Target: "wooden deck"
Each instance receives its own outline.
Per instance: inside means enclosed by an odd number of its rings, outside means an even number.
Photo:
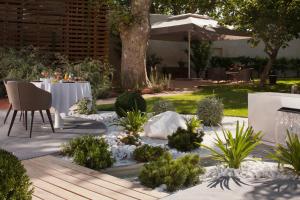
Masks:
[[[27,173],[30,177],[34,187],[34,191],[33,200],[60,200],[64,199],[79,200],[83,199],[102,200],[109,200],[113,199],[118,200],[153,200],[163,198],[169,194],[151,190],[140,185],[96,171],[74,164],[52,156],[41,157],[22,161],[27,171]]]

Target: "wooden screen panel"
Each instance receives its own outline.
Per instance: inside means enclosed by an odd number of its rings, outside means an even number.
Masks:
[[[100,58],[108,56],[108,41],[109,35],[107,15],[107,9],[104,7],[96,11],[88,2],[88,0],[0,0],[0,46],[5,46],[19,48],[23,46],[32,45],[36,46],[45,51],[58,52],[68,55],[71,60],[81,60],[87,57]]]

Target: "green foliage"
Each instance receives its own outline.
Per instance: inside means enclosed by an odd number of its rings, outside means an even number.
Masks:
[[[180,151],[186,152],[191,151],[199,147],[200,146],[197,145],[203,141],[204,132],[196,129],[200,127],[200,121],[194,117],[195,118],[188,119],[186,120],[187,130],[184,129],[180,127],[176,130],[176,132],[169,136],[168,137],[168,146],[172,148],[174,148]]]
[[[270,65],[265,65],[261,83],[262,87],[264,84],[266,75],[271,71],[272,63],[276,58],[280,49],[288,46],[288,42],[299,37],[300,29],[300,21],[295,19],[300,19],[300,5],[299,0],[250,0],[229,0],[227,1],[220,1],[220,5],[216,10],[218,14],[220,21],[228,25],[231,25],[240,30],[247,31],[251,34],[252,37],[250,41],[253,46],[257,46],[262,40],[266,49],[264,49],[270,60]]]
[[[158,100],[153,103],[153,113],[154,111],[155,115],[157,115],[164,112],[169,111],[175,111],[175,108],[172,102],[171,101],[163,100]]]
[[[153,90],[153,91],[157,93],[170,88],[171,76],[171,74],[168,75],[160,74],[156,68],[152,68],[150,73],[149,80],[151,82],[151,86]]]
[[[213,97],[207,97],[199,101],[198,105],[197,114],[198,118],[202,121],[205,126],[215,126],[220,124],[222,120],[223,116],[224,105],[220,99]]]
[[[40,77],[41,73],[46,67],[44,67],[48,64],[47,54],[43,54],[36,48],[29,46],[30,47],[25,47],[18,50],[11,48],[0,48],[0,79],[9,78],[15,79],[32,80],[36,80]]]
[[[124,117],[128,111],[132,111],[136,109],[142,112],[146,112],[146,109],[147,107],[145,99],[142,97],[140,93],[134,92],[125,92],[116,98],[115,107],[116,112],[119,117]]]
[[[157,65],[161,64],[161,63],[163,59],[155,54],[150,54],[152,55],[147,55],[146,65],[147,67],[147,73],[148,75],[152,72],[150,71],[158,66]]]
[[[94,110],[92,108],[92,101],[90,99],[86,98],[85,98],[81,100],[76,104],[77,108],[74,111],[79,114],[83,114],[88,115],[94,112]]]
[[[286,165],[284,164],[289,165],[285,167],[293,171],[298,175],[300,175],[300,141],[297,135],[296,134],[292,134],[288,131],[287,130],[287,135],[288,137],[286,142],[286,146],[280,145],[282,144],[277,145],[275,152],[275,153],[270,154],[269,157],[273,159],[279,163],[279,164]]]
[[[62,153],[73,158],[74,162],[80,165],[93,169],[97,170],[106,168],[112,166],[114,160],[110,151],[109,150],[109,146],[104,139],[99,137],[93,136],[82,136],[71,140],[67,143],[62,146]]]
[[[191,42],[191,57],[192,67],[195,71],[198,79],[200,76],[200,72],[204,70],[206,67],[208,63],[209,58],[211,54],[211,48],[212,42],[210,41],[200,41],[196,40]],[[186,50],[186,54],[188,51],[189,50]]]
[[[121,138],[120,141],[126,145],[133,145],[137,146],[141,144],[140,139],[140,135],[138,134],[127,134],[126,136]]]
[[[181,157],[177,159],[172,159],[172,156],[168,153],[166,153],[157,160],[144,165],[139,175],[139,179],[143,185],[153,188],[157,187],[165,183],[168,191],[174,191],[179,189],[183,187],[187,187],[195,184],[199,182],[199,175],[205,171],[200,167],[199,162],[200,160],[198,155],[194,155],[192,154]]]
[[[133,155],[134,160],[141,162],[145,162],[154,161],[158,159],[166,152],[166,149],[163,148],[158,146],[154,147],[147,144],[146,144],[139,147],[134,150]]]
[[[233,168],[238,169],[243,161],[246,159],[256,146],[260,144],[262,136],[261,132],[254,133],[252,127],[248,127],[245,131],[244,127],[244,123],[242,127],[239,126],[239,122],[237,122],[236,131],[235,136],[228,130],[223,129],[223,135],[225,140],[225,144],[218,134],[216,134],[217,137],[214,144],[218,149],[217,151],[213,148],[200,144],[200,146],[205,148],[211,151],[213,159],[225,163],[229,168]]]
[[[143,130],[143,126],[147,120],[148,119],[146,114],[141,112],[140,110],[135,109],[131,111],[129,111],[127,112],[125,117],[119,118],[117,123],[116,121],[115,125],[117,125],[123,127],[125,131],[126,131],[130,134],[139,134],[137,133]]]
[[[26,174],[26,170],[25,169],[21,163],[15,156],[8,152],[0,149],[0,199],[7,200],[16,200],[20,199],[25,200],[31,200],[32,198],[31,196],[33,192],[32,185],[29,178]]]
[[[203,14],[209,11],[213,8],[214,8],[216,1],[214,0],[153,0],[151,8],[151,13],[159,14],[178,15],[180,14],[195,13]]]
[[[102,61],[89,58],[87,58],[82,61],[76,64],[74,63],[68,63],[70,64],[72,69],[71,72],[73,72],[75,76],[81,77],[85,80],[90,82],[92,90],[92,93],[94,98],[100,98],[105,97],[107,96],[107,92],[111,89],[111,78],[113,71],[113,67],[111,66],[107,60]]]

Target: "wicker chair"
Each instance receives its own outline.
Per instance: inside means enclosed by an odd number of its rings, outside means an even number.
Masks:
[[[39,111],[46,110],[49,121],[53,132],[55,132],[54,129],[52,120],[50,112],[51,103],[52,101],[52,97],[50,93],[38,88],[33,84],[28,82],[14,81],[8,81],[6,84],[7,93],[11,103],[13,112],[13,116],[10,124],[8,132],[8,136],[9,136],[13,125],[15,120],[16,115],[18,111],[25,111],[25,122],[27,127],[27,112],[31,110],[31,118],[30,137],[31,139],[32,132],[32,128],[34,119],[34,115],[35,111]]]

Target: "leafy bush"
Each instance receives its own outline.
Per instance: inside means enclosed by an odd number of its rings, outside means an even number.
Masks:
[[[204,171],[199,164],[200,159],[198,155],[194,155],[192,154],[181,157],[177,159],[172,159],[171,154],[166,153],[157,160],[144,165],[139,175],[139,179],[143,185],[153,188],[157,187],[165,183],[168,191],[174,191],[179,189],[183,187],[187,187],[195,184],[199,182],[199,175],[203,173]]]
[[[89,168],[98,170],[112,166],[114,160],[110,151],[108,150],[109,146],[104,139],[99,137],[93,136],[83,136],[71,140],[67,143],[63,145],[62,149],[62,153],[73,158],[74,162],[78,164]]]
[[[120,141],[126,145],[133,145],[137,146],[141,144],[140,137],[138,134],[127,134],[126,136],[121,138]]]
[[[191,119],[186,120],[187,130],[184,129],[180,127],[176,130],[176,132],[169,136],[168,137],[168,146],[172,148],[176,148],[177,150],[185,152],[193,150],[199,147],[198,144],[202,142],[203,140],[204,132],[196,129],[200,126],[200,122],[199,120],[195,118],[191,118]]]
[[[155,102],[154,101],[153,107],[153,111],[155,114],[156,115],[157,115],[164,112],[169,111],[175,111],[175,109],[173,103],[169,101],[165,100],[159,100]]]
[[[13,199],[31,200],[31,196],[33,192],[30,180],[28,176],[26,175],[26,171],[22,164],[21,163],[15,156],[8,152],[0,149],[0,199],[6,200]]]
[[[237,122],[235,138],[231,131],[223,129],[223,133],[225,140],[225,144],[218,134],[216,140],[214,144],[219,150],[219,151],[212,148],[204,145],[199,145],[211,151],[213,159],[219,161],[224,162],[229,168],[233,168],[238,169],[242,163],[246,158],[252,152],[256,146],[260,144],[262,136],[261,132],[255,133],[254,132],[251,126],[244,130],[244,124],[240,129],[239,122]]]
[[[146,112],[146,109],[147,107],[145,99],[142,97],[140,93],[134,92],[124,92],[124,93],[117,97],[115,104],[115,110],[119,117],[125,117],[127,112],[129,111],[133,111],[135,109],[139,110],[142,112]]]
[[[143,162],[147,162],[156,160],[163,155],[166,151],[167,150],[163,148],[158,146],[154,147],[147,144],[145,144],[135,149],[133,153],[133,157],[136,161]]]
[[[198,117],[202,122],[205,126],[215,126],[221,123],[223,116],[224,105],[223,104],[220,99],[218,99],[214,97],[207,97],[203,99],[198,103],[197,115]]]
[[[293,171],[298,175],[300,175],[300,141],[297,135],[295,134],[291,134],[288,130],[287,133],[288,138],[286,142],[286,147],[282,145],[279,144],[276,148],[275,153],[269,155],[269,157],[273,159],[279,163],[280,164],[286,164],[292,166],[292,168],[288,167],[287,168]]]
[[[88,115],[92,113],[93,113],[92,105],[92,101],[90,99],[86,98],[85,98],[81,100],[76,103],[76,107],[77,106],[75,110],[74,111],[79,114],[83,114]]]

